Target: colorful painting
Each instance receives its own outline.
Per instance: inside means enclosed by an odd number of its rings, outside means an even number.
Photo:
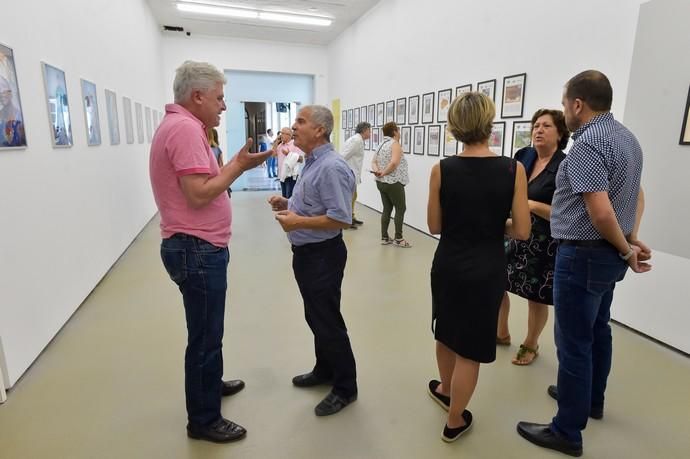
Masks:
[[[48,113],[51,132],[51,140],[54,147],[72,147],[73,141],[65,75],[63,71],[46,63],[42,63]]]
[[[517,121],[513,123],[513,133],[512,140],[511,157],[513,157],[516,152],[522,148],[527,147],[531,145],[531,121]]]
[[[505,122],[494,122],[493,124],[492,131],[489,138],[489,149],[493,152],[498,156],[503,156],[504,137],[505,127]]]
[[[24,121],[14,60],[14,55],[12,49],[0,44],[0,150],[15,148],[22,148],[27,146],[26,136],[24,126]]]

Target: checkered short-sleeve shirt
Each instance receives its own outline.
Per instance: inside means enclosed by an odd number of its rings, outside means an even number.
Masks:
[[[629,235],[633,230],[642,169],[642,150],[635,136],[624,126],[613,118],[610,112],[595,117],[573,133],[574,144],[566,158],[560,165],[556,179],[556,189],[552,203],[551,226],[552,236],[556,239],[581,240],[601,239],[602,237],[592,224],[582,194],[590,192],[608,192],[618,222],[624,234]]]

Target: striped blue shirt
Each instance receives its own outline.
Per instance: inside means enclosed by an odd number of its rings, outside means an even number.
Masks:
[[[355,189],[355,177],[353,172],[344,160],[334,149],[333,144],[327,143],[316,148],[305,157],[305,164],[296,184],[288,204],[288,209],[302,216],[320,216],[325,215],[334,220],[348,224],[352,223],[352,199]],[[302,229],[286,233],[289,241],[296,246],[319,242],[336,237],[342,230],[308,230]]]
[[[593,118],[573,133],[574,142],[569,153],[560,165],[556,179],[556,189],[552,203],[551,224],[552,236],[556,239],[579,240],[594,240],[603,238],[593,225],[586,209],[583,193],[596,192],[607,192],[619,224],[624,234],[630,234],[634,226],[643,160],[641,147],[633,134],[624,126],[613,118],[612,113],[604,113]]]

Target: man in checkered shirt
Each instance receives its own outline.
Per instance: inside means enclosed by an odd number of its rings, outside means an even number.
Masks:
[[[582,432],[589,417],[600,420],[603,416],[604,394],[611,366],[612,346],[611,330],[608,323],[615,284],[623,278],[628,268],[640,273],[649,271],[650,249],[636,237],[645,203],[641,187],[642,151],[636,138],[628,129],[614,119],[611,113],[612,89],[609,81],[603,73],[590,69],[575,76],[566,84],[562,100],[567,127],[573,132],[574,143],[567,157],[560,165],[556,180],[556,191],[552,202],[551,229],[553,237],[560,240],[556,260],[554,278],[555,334],[559,365],[557,386],[550,386],[548,393],[558,401],[558,412],[550,424],[518,423],[518,432],[530,442],[574,456],[582,455]]]

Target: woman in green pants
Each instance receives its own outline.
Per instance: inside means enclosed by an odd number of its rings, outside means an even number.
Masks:
[[[404,186],[409,182],[407,162],[402,153],[402,149],[399,142],[400,136],[400,131],[396,123],[390,122],[384,125],[382,129],[384,137],[372,161],[372,171],[376,177],[377,187],[381,195],[383,207],[381,222],[382,245],[392,244],[397,247],[406,248],[412,247],[403,237],[402,230],[405,210],[406,210]],[[388,232],[390,219],[393,208],[395,208],[394,222],[395,226],[395,239],[390,239]]]

